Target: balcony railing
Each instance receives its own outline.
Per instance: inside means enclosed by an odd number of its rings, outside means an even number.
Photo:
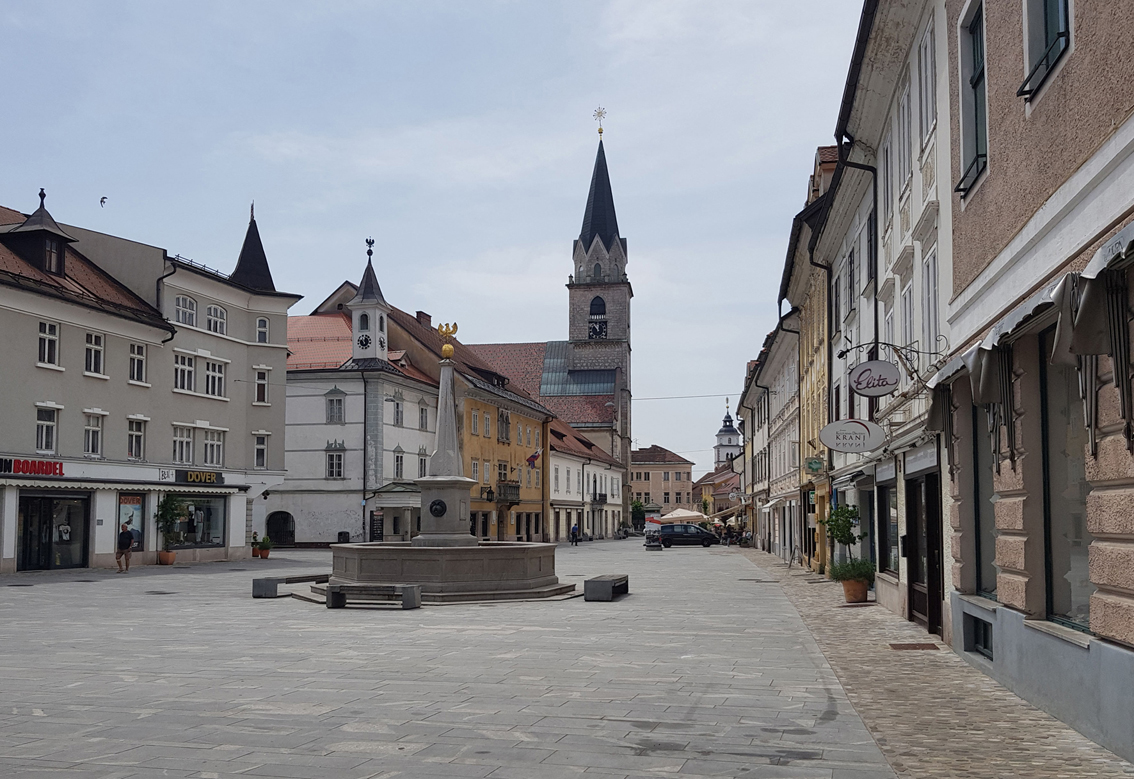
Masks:
[[[520,483],[511,481],[498,481],[496,485],[496,492],[495,496],[497,504],[514,504],[520,502]]]
[[[606,504],[608,496],[607,493],[599,493],[595,492],[597,493],[592,493],[591,502],[593,503]]]

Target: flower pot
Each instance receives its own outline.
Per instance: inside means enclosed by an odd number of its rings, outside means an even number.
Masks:
[[[862,603],[867,601],[868,582],[861,580],[848,580],[842,582],[845,600],[848,603]]]
[[[261,557],[261,549],[257,546],[253,546],[251,549],[252,553],[252,557]]]
[[[266,549],[259,549],[259,556],[265,559],[269,557],[270,550]]]
[[[158,551],[158,562],[162,565],[171,565],[175,563],[176,552],[172,551]]]

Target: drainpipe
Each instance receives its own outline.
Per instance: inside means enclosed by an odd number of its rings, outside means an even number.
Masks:
[[[364,388],[363,441],[363,480],[362,503],[362,541],[368,541],[368,533],[366,509],[367,497],[369,490],[368,476],[369,472],[368,453],[369,453],[368,418],[370,392],[368,385],[366,372],[364,370],[361,374]],[[384,416],[384,404],[381,412]],[[344,419],[345,417],[345,400],[344,402]]]
[[[159,312],[162,310],[162,282],[167,278],[173,275],[177,270],[177,265],[171,262],[171,270],[158,278],[155,283],[155,289],[156,307]],[[174,331],[160,343],[164,344],[169,342],[175,337],[176,333]],[[166,254],[165,259],[168,263],[168,257]]]

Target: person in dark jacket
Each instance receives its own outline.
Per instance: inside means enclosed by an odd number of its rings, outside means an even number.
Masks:
[[[128,527],[126,523],[122,523],[119,532],[115,557],[118,567],[118,573],[124,573],[128,572],[130,562],[131,552],[135,539],[133,534]],[[123,569],[123,561],[126,565]]]
[[[570,545],[577,546],[579,542],[579,529],[577,523],[571,527],[570,534]]]

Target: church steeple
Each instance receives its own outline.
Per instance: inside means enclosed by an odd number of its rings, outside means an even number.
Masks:
[[[605,249],[609,252],[613,247],[614,241],[620,239],[615,209],[603,143],[600,138],[579,240],[582,244],[585,251],[589,250],[596,236],[601,240]]]
[[[374,240],[370,238],[366,239],[368,261],[356,295],[347,305],[351,311],[354,340],[353,349],[354,360],[375,358],[385,360],[388,355],[388,315],[391,308],[384,298],[373,267],[372,260]]]
[[[252,290],[275,292],[274,284],[254,215],[254,202],[250,209],[250,220],[235,269],[229,278],[233,282]]]

